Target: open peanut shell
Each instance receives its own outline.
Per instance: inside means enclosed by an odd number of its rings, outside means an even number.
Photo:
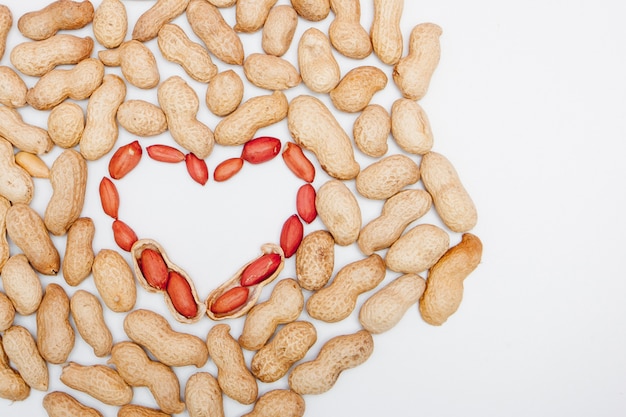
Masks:
[[[210,293],[205,302],[206,306],[206,313],[212,320],[219,320],[240,317],[244,315],[255,305],[261,294],[263,287],[269,284],[278,276],[284,267],[285,258],[284,253],[280,246],[271,243],[267,243],[261,246],[261,255],[242,266],[232,277]],[[244,270],[251,264],[262,256],[272,253],[280,255],[280,263],[277,269],[271,275],[255,285],[248,286],[250,291],[247,300],[240,307],[226,313],[221,314],[217,314],[212,311],[211,307],[220,296],[232,288],[240,286],[240,280]]]
[[[200,301],[193,282],[187,273],[177,265],[172,262],[163,248],[159,243],[151,239],[140,239],[134,243],[130,250],[134,272],[137,280],[144,289],[149,292],[159,292],[163,293],[166,304],[171,313],[177,321],[184,323],[194,323],[201,319],[205,313],[206,305]],[[148,282],[144,276],[140,266],[139,260],[141,257],[141,253],[146,249],[151,249],[157,251],[163,258],[168,269],[176,272],[182,276],[189,284],[194,299],[197,306],[197,312],[195,316],[191,317],[187,317],[179,313],[174,306],[166,290],[153,287]]]

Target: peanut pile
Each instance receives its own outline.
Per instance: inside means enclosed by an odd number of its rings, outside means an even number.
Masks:
[[[442,325],[460,307],[464,280],[481,262],[482,242],[471,231],[477,223],[477,210],[450,160],[433,149],[433,132],[421,104],[439,61],[441,28],[433,23],[416,24],[410,34],[406,53],[400,24],[404,0],[372,0],[373,20],[369,29],[361,26],[361,0],[156,0],[132,23],[122,0],[55,0],[44,8],[14,17],[8,6],[0,5],[0,271],[0,406],[29,399],[32,389],[45,392],[42,406],[50,416],[102,416],[101,410],[78,401],[83,394],[119,416],[158,416],[185,413],[192,417],[225,415],[225,398],[250,407],[247,416],[303,416],[309,396],[329,391],[343,371],[360,365],[374,352],[374,335],[390,330],[413,307],[429,325]],[[261,244],[259,255],[232,269],[237,271],[206,295],[198,293],[193,278],[167,255],[167,243],[141,237],[119,217],[121,196],[116,185],[137,167],[144,154],[159,163],[184,165],[190,179],[203,186],[212,178],[207,159],[214,163],[213,182],[227,182],[247,164],[260,165],[280,158],[301,184],[295,194],[296,212],[285,220],[276,243]],[[109,176],[102,177],[97,194],[118,248],[93,251],[96,223],[84,213],[89,163],[107,158]],[[323,340],[314,359],[305,359],[319,339],[315,325],[344,321],[358,309],[359,331]],[[161,293],[170,317],[137,306],[138,291]],[[36,178],[48,181],[53,191],[44,211],[33,206]],[[29,106],[47,115],[46,130],[23,118],[20,109]],[[336,248],[354,246],[361,256],[344,265],[335,264]],[[122,315],[125,338],[118,341],[107,323],[107,312]],[[369,200],[382,202],[380,215],[365,224],[361,206]],[[215,147],[239,147],[242,155],[219,161],[210,159]],[[70,356],[79,339],[93,349],[93,362],[81,356],[79,364]],[[259,34],[263,52],[245,53],[243,35]],[[212,322],[204,338],[171,325],[192,326],[202,320]],[[378,92],[395,87],[398,98],[387,106],[372,102]],[[128,98],[128,89],[156,90],[157,102]],[[180,68],[179,74],[162,79],[158,55]],[[259,135],[259,131],[284,123],[290,138]],[[60,367],[59,379],[66,392],[49,390],[52,367]],[[220,120],[209,126],[198,115],[202,105]],[[338,119],[343,112],[357,116],[350,131]],[[54,148],[62,149],[49,168],[41,157]],[[180,378],[175,369],[190,366],[197,368],[186,381]],[[432,209],[443,224],[418,223]],[[351,60],[355,67],[343,72],[336,58],[340,55]],[[11,30],[22,40],[10,50],[4,50]],[[143,147],[143,138],[157,136],[172,140]],[[137,386],[150,392],[149,403],[137,400]],[[267,92],[244,100],[249,85]],[[34,329],[18,323],[20,316],[36,318]],[[119,137],[127,133],[140,138],[120,147]],[[302,86],[308,93],[291,97],[285,92]],[[223,15],[233,7],[236,22],[231,26]],[[359,61],[374,55],[379,65],[359,65]],[[314,24],[332,18],[326,34]],[[235,319],[243,322],[240,336],[232,335]],[[294,277],[283,276],[286,263],[293,263]],[[58,276],[65,282],[42,281],[40,275]],[[297,63],[284,58],[295,47]],[[206,86],[201,103],[196,83]],[[322,229],[304,229],[318,219]],[[65,248],[56,248],[57,237],[65,239]],[[294,37],[299,24],[306,27],[299,38]],[[361,154],[373,162],[361,167]],[[396,276],[384,283],[391,270]]]

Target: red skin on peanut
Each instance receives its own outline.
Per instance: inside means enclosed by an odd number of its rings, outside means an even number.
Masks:
[[[287,142],[285,149],[282,154],[284,161],[287,166],[297,177],[302,179],[307,182],[313,182],[315,175],[315,168],[308,158],[304,154],[300,146],[292,142]]]
[[[306,223],[310,223],[314,221],[317,216],[316,206],[315,204],[316,192],[314,188],[311,184],[307,183],[300,187],[297,193],[296,201],[296,205],[297,211],[299,215]]]
[[[136,234],[127,224],[123,222],[118,219],[115,219],[112,225],[114,239],[120,248],[128,252],[130,252],[133,245],[138,239]]]
[[[242,158],[230,158],[218,164],[214,171],[214,180],[218,182],[226,181],[232,177],[236,174],[242,169],[244,161]]]
[[[280,255],[276,253],[270,253],[261,256],[247,266],[242,273],[240,280],[241,286],[245,287],[255,285],[263,281],[268,278],[277,270],[280,265],[282,260]]]
[[[281,143],[279,139],[267,136],[264,136],[252,139],[244,144],[241,156],[242,159],[250,163],[255,164],[266,162],[274,158],[281,151]]]
[[[291,215],[284,224],[281,232],[280,241],[280,245],[286,258],[291,257],[297,250],[303,238],[303,226],[298,216],[298,215]]]
[[[168,272],[168,268],[163,257],[159,252],[149,248],[143,250],[140,256],[139,262],[138,262],[142,273],[148,284],[154,288],[162,290],[166,289],[169,275]]]
[[[217,298],[211,307],[211,311],[215,314],[223,314],[231,312],[244,305],[248,298],[249,292],[249,287],[234,287],[225,292]]]
[[[99,188],[99,192],[101,200],[101,204],[105,213],[106,214],[114,219],[118,219],[119,203],[119,194],[117,189],[114,183],[107,177],[103,177],[100,183]]]
[[[166,145],[157,144],[155,145],[151,145],[146,148],[149,157],[157,161],[169,163],[176,163],[184,161],[185,157],[184,153],[177,149],[173,147]]]
[[[136,167],[140,161],[142,154],[142,150],[141,146],[137,140],[136,140],[131,143],[120,147],[111,158],[109,165],[109,174],[114,179],[120,179],[123,177]]]
[[[195,300],[189,283],[184,277],[175,271],[171,270],[169,273],[166,289],[168,295],[174,307],[179,314],[188,318],[196,317],[198,311],[198,307]]]
[[[197,182],[202,185],[205,185],[209,177],[208,168],[205,161],[199,158],[192,153],[188,153],[185,157],[185,161],[188,173],[189,173],[193,180]]]

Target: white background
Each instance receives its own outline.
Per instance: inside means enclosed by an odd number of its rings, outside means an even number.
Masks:
[[[450,158],[479,209],[479,223],[473,231],[485,244],[482,264],[465,282],[465,297],[459,310],[440,328],[422,322],[416,307],[409,309],[401,322],[389,332],[375,336],[375,354],[360,367],[344,372],[329,393],[306,397],[307,416],[556,416],[618,416],[626,412],[626,279],[624,253],[626,201],[624,157],[626,134],[626,28],[618,1],[529,1],[521,3],[482,0],[474,1],[406,1],[402,24],[406,47],[410,28],[427,20],[443,27],[441,60],[426,97],[420,102],[429,116],[435,136],[434,149]],[[246,165],[239,175],[226,183],[209,182],[204,188],[192,182],[182,165],[161,165],[145,157],[138,168],[117,184],[123,201],[119,216],[141,236],[158,239],[172,259],[192,276],[202,298],[258,253],[261,243],[278,240],[281,224],[294,210],[295,191],[301,183],[288,172],[280,157],[262,166]],[[109,220],[101,211],[96,187],[105,173],[109,155],[90,166],[87,200],[83,214],[97,221],[95,249],[114,248]],[[204,337],[213,323],[207,318],[192,326],[176,324],[166,311],[161,297],[140,290],[136,307],[151,308],[165,315],[176,329]],[[192,81],[175,65],[163,61],[155,41],[147,42],[161,64],[161,79],[180,73],[197,91],[201,102],[199,118],[213,128],[218,121],[204,106],[205,85]],[[338,325],[315,322],[319,339],[306,357],[312,360],[323,343],[332,336],[358,330],[357,311]],[[33,391],[28,401],[13,403],[0,399],[0,414],[9,417],[44,414],[41,403],[44,393]],[[5,0],[14,12],[14,24],[1,65],[10,65],[9,54],[11,47],[25,40],[15,28],[19,15],[43,7],[48,2]],[[50,365],[51,389],[65,390],[110,417],[117,411],[59,383],[60,365]],[[102,363],[79,338],[70,359],[84,364]],[[47,180],[37,180],[34,206],[43,213],[51,191]],[[389,108],[399,94],[391,81],[372,101]],[[362,257],[355,247],[338,248],[335,269]],[[211,171],[219,161],[239,154],[240,148],[216,148],[207,161]],[[137,17],[151,6],[153,1],[125,1],[132,26]],[[124,314],[106,313],[116,341],[127,339],[121,327]],[[20,109],[25,121],[45,128],[48,113]],[[364,224],[377,216],[382,203],[361,200]],[[242,35],[246,54],[260,50],[260,35]],[[290,140],[285,121],[259,132]],[[127,98],[141,98],[156,103],[156,90],[144,91],[129,87]],[[252,408],[224,399],[227,416],[241,415]],[[343,74],[354,65],[383,65],[373,56],[362,62],[340,59]],[[369,29],[372,17],[372,1],[362,1],[362,25]],[[154,407],[153,399],[144,388],[136,389],[134,402]],[[144,145],[174,142],[166,135],[139,140]],[[348,132],[356,115],[337,115]],[[288,98],[311,93],[303,86],[287,91]],[[197,369],[191,367],[176,370],[182,382]],[[267,93],[247,85],[244,99]],[[259,385],[260,392],[287,386],[284,379],[273,385]],[[119,146],[137,139],[121,129]],[[34,316],[15,319],[35,331]],[[319,188],[328,178],[319,168],[314,185]],[[243,321],[230,321],[233,336],[238,337]],[[288,260],[283,277],[294,276],[293,259]],[[300,19],[296,37],[312,24]],[[323,227],[319,220],[305,227],[306,233]],[[419,221],[440,224],[433,212]],[[62,277],[42,277],[42,283],[63,282]],[[223,11],[230,24],[234,22],[234,8]],[[295,40],[285,58],[295,62]],[[357,153],[362,168],[373,161]],[[314,25],[326,29],[333,15]],[[51,165],[59,149],[43,157]],[[183,15],[174,22],[189,29]],[[78,288],[94,289],[89,279]],[[213,59],[221,71],[231,67]],[[398,151],[391,138],[389,155]],[[65,238],[55,238],[62,252]],[[215,372],[211,361],[202,369]],[[389,270],[386,282],[398,276]],[[24,77],[30,87],[37,79]],[[389,77],[392,68],[381,66]],[[90,35],[90,27],[77,33]],[[461,238],[452,233],[453,244]],[[76,290],[64,285],[70,295]]]

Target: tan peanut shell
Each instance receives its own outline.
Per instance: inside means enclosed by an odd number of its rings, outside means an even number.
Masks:
[[[115,312],[125,312],[129,311],[134,307],[136,300],[136,286],[132,271],[126,260],[119,252],[109,249],[103,249],[99,251],[94,260],[92,268],[93,279],[99,294],[101,298],[108,308]]]
[[[0,291],[0,332],[2,332],[9,328],[13,323],[15,316],[15,308],[12,302],[9,298],[4,292]]]
[[[358,296],[377,287],[384,279],[386,274],[386,268],[383,259],[377,254],[373,254],[368,257],[348,264],[339,270],[329,285],[319,290],[310,296],[306,304],[306,309],[311,317],[330,323],[340,321],[349,316],[355,308]]]
[[[151,360],[143,349],[138,345],[132,342],[125,341],[114,345],[108,362],[116,367],[118,372],[127,383],[134,387],[147,387],[152,394],[158,406],[164,413],[171,414],[175,414],[182,413],[185,409],[185,405],[180,398],[180,384],[178,378],[171,368],[165,365],[160,362]]]
[[[290,5],[276,5],[270,9],[263,28],[262,35],[262,49],[267,54],[277,56],[283,56],[287,51],[292,42],[298,22],[298,16],[295,10]]]
[[[353,127],[353,135],[355,144],[359,150],[369,156],[378,158],[384,156],[388,150],[388,138],[391,131],[391,119],[389,114],[385,108],[377,104],[370,104],[363,109],[355,121]]]
[[[209,3],[217,7],[222,8],[227,8],[235,5],[236,4],[236,0],[207,0]]]
[[[208,108],[212,113],[218,116],[225,116],[233,112],[239,105],[243,98],[244,86],[240,76],[234,70],[226,70],[218,74],[212,79],[207,88],[205,100]]]
[[[258,129],[272,125],[282,120],[287,116],[289,105],[287,98],[281,91],[275,91],[268,95],[261,95],[253,97],[244,102],[233,112],[221,120],[217,125],[215,129],[215,140],[217,144],[232,146],[241,145],[250,140],[253,139]]]
[[[234,274],[227,280],[209,294],[205,302],[206,306],[206,314],[213,320],[218,320],[241,317],[250,311],[254,307],[260,296],[264,287],[276,279],[284,267],[285,258],[284,253],[279,245],[267,243],[261,246],[261,255],[245,264]],[[252,286],[248,286],[249,290],[248,298],[244,304],[232,311],[218,314],[213,312],[211,308],[216,300],[225,292],[235,287],[239,287],[242,274],[246,267],[260,257],[270,253],[278,254],[282,260],[274,272],[264,280]]]
[[[0,275],[6,295],[11,301],[16,310],[20,315],[27,316],[37,311],[43,297],[43,290],[41,282],[37,274],[30,265],[27,258],[24,254],[16,254],[8,258],[1,270]]]
[[[318,189],[316,196],[316,206],[319,217],[330,233],[333,237],[335,243],[341,246],[346,246],[353,243],[357,240],[362,224],[361,210],[355,196],[349,188],[342,182],[338,180],[329,180]]]
[[[381,249],[389,248],[401,235],[408,225],[424,215],[429,211],[432,204],[432,199],[426,191],[418,189],[401,191],[388,199],[384,204],[380,216],[374,219],[364,226],[359,235],[357,242],[360,249],[365,255],[369,255]]]
[[[241,40],[235,31],[224,19],[219,9],[208,1],[204,0],[191,0],[186,10],[186,16],[192,30],[203,42],[211,53],[220,60],[225,63],[233,65],[239,65],[243,64],[244,58],[244,52]]]
[[[414,154],[422,155],[430,151],[433,145],[433,135],[428,117],[423,109],[417,102],[406,98],[402,98],[395,101],[392,106],[391,113],[391,132],[394,139],[398,146],[406,152]]]
[[[40,155],[47,152],[52,148],[53,144],[47,132],[42,128],[26,123],[18,111],[10,107],[0,106],[0,137],[7,140],[20,150]]]
[[[47,125],[50,138],[55,144],[63,148],[72,148],[79,144],[80,139],[85,126],[85,115],[81,107],[77,104],[72,102],[66,101],[53,108],[48,117]]]
[[[95,228],[93,220],[87,217],[82,217],[73,222],[69,228],[67,233],[65,254],[62,260],[62,273],[65,280],[70,286],[77,286],[90,275],[95,255],[93,248],[93,241],[95,233]]]
[[[132,256],[131,260],[135,276],[140,285],[148,292],[157,292],[162,291],[167,306],[173,317],[178,321],[184,323],[192,323],[198,321],[204,316],[206,308],[205,303],[200,300],[191,277],[181,268],[170,259],[162,246],[154,240],[150,239],[140,239],[132,245],[130,252]],[[139,265],[139,260],[144,249],[151,249],[157,251],[163,258],[168,270],[177,272],[188,282],[197,307],[197,314],[193,317],[187,317],[179,313],[174,306],[167,292],[155,288],[150,285],[145,278]]]
[[[216,378],[208,372],[197,372],[189,377],[185,386],[184,397],[188,412],[190,417],[224,417],[224,411],[222,393]]]
[[[307,290],[315,291],[325,286],[330,279],[334,268],[334,250],[335,242],[330,232],[323,230],[317,230],[306,235],[302,241],[296,252],[296,277],[301,287]]]
[[[66,149],[57,157],[50,170],[50,182],[52,186],[53,192],[45,211],[44,216],[44,222],[48,230],[55,235],[64,235],[72,224],[80,215],[82,211],[85,198],[87,175],[87,163],[83,157],[79,152],[72,149]]]
[[[323,345],[316,359],[297,365],[290,374],[288,380],[290,388],[300,395],[315,394],[321,394],[332,388],[341,373],[345,370],[356,367],[364,362],[371,356],[374,347],[372,335],[365,329],[352,334],[335,336]]]
[[[8,211],[6,219],[7,225],[7,232],[10,239],[22,250],[29,262],[35,270],[45,275],[56,275],[60,268],[60,257],[59,253],[54,245],[42,218],[36,211],[26,204],[22,203],[14,203]]]
[[[105,365],[82,365],[75,362],[70,362],[63,366],[60,378],[61,382],[69,387],[85,393],[106,404],[110,405],[119,406],[130,403],[133,397],[133,389],[129,386],[115,369]]]
[[[352,69],[343,77],[333,90],[330,91],[330,97],[335,107],[340,110],[347,112],[358,112],[364,109],[370,102],[374,94],[384,88],[387,83],[387,77],[383,71],[376,67],[372,66],[361,66]]]
[[[14,325],[4,332],[2,341],[4,351],[9,360],[15,367],[18,373],[31,388],[40,391],[47,391],[49,382],[49,374],[47,364],[39,352],[35,340],[27,328],[19,325]]]
[[[388,268],[396,272],[411,273],[419,273],[425,271],[435,264],[440,257],[444,254],[449,247],[449,236],[447,232],[437,226],[430,224],[421,224],[412,228],[391,245],[385,256],[385,261]]]
[[[142,137],[155,136],[167,131],[167,120],[165,115],[161,108],[151,103],[144,100],[135,99],[124,101],[119,107],[116,114],[117,120],[119,124],[130,133]]]
[[[169,130],[174,140],[181,146],[191,152],[200,159],[203,159],[210,155],[213,149],[215,140],[214,134],[209,127],[202,123],[196,118],[199,108],[199,101],[196,93],[180,76],[172,76],[160,84],[157,92],[159,104],[166,117]]]
[[[274,389],[260,396],[251,412],[244,415],[243,417],[269,417],[273,416],[292,417],[302,417],[305,412],[305,401],[300,395],[291,390],[279,389]]]
[[[4,55],[6,44],[7,37],[13,23],[13,19],[12,14],[10,10],[6,5],[0,4],[0,60]]]
[[[429,271],[426,288],[419,302],[419,309],[423,319],[431,325],[441,325],[459,308],[463,295],[463,281],[480,263],[482,256],[482,243],[478,237],[470,233],[463,233],[461,242],[449,249]]]
[[[404,5],[404,0],[374,0],[374,16],[370,31],[370,35],[374,52],[382,62],[388,65],[394,65],[398,62],[402,55],[403,49],[403,38],[400,26],[400,22]]]
[[[124,41],[128,28],[128,20],[126,8],[121,0],[103,0],[95,10],[92,27],[95,39],[106,48],[116,48]]]
[[[55,283],[50,283],[46,286],[43,298],[36,314],[37,332],[37,346],[41,355],[48,363],[59,364],[66,361],[74,346],[75,340],[75,334],[72,326],[69,321],[70,311],[70,301],[63,287]]]
[[[230,326],[226,324],[217,324],[212,327],[207,336],[207,345],[209,350],[209,354],[217,367],[217,379],[220,387],[225,395],[242,404],[251,404],[256,400],[258,393],[258,388],[256,380],[247,368],[243,354],[242,349],[234,338],[230,335]]]
[[[120,46],[114,49],[102,50],[98,52],[98,57],[105,66],[119,66],[124,77],[130,84],[142,89],[150,89],[158,85],[160,80],[160,76],[155,56],[147,46],[136,40],[131,40],[122,43]]]
[[[36,178],[49,178],[50,174],[50,170],[44,161],[37,155],[27,152],[22,151],[18,151],[15,155],[15,160],[16,164],[25,170],[31,177]]]
[[[30,388],[26,383],[19,373],[10,367],[9,360],[4,350],[2,339],[0,335],[0,397],[12,401],[21,401],[26,399],[30,394]],[[3,331],[7,329],[2,329]]]
[[[157,0],[148,10],[141,15],[135,24],[132,34],[132,39],[142,42],[148,41],[156,37],[159,31],[163,25],[171,21],[183,13],[189,4],[189,0]]]
[[[44,40],[23,42],[14,47],[11,52],[10,57],[11,62],[16,69],[26,75],[37,77],[42,76],[58,65],[64,65],[75,64],[89,57],[93,49],[94,43],[93,39],[89,36],[82,38],[74,35],[66,34],[58,34]]]
[[[244,73],[247,79],[254,85],[260,88],[271,90],[285,90],[296,86],[301,83],[301,78],[297,69],[288,61],[277,56],[259,53],[251,53],[245,60],[243,66]]]
[[[341,79],[341,73],[339,65],[333,54],[331,43],[327,36],[317,28],[308,28],[302,35],[298,43],[298,47],[297,52],[299,69],[303,83],[311,90],[318,93],[328,93],[338,84]]]
[[[9,258],[10,254],[10,250],[7,238],[6,225],[6,216],[11,205],[10,201],[2,195],[2,192],[0,192],[0,272],[4,265]],[[0,146],[2,146],[2,140],[0,140]]]
[[[87,406],[81,403],[69,394],[59,391],[54,391],[45,395],[42,402],[43,407],[46,411],[49,417],[63,417],[70,416],[93,417],[102,417],[101,413],[95,409]]]
[[[70,310],[77,330],[82,339],[93,348],[94,354],[98,357],[103,357],[109,355],[111,351],[113,343],[112,335],[105,322],[103,308],[101,302],[96,296],[85,290],[78,290],[72,296],[70,300]]]
[[[104,66],[100,60],[93,58],[86,58],[70,69],[54,69],[42,76],[33,87],[29,89],[26,98],[29,105],[39,110],[49,110],[60,104],[68,98],[75,100],[83,100],[88,98],[100,85],[104,76]]]
[[[314,153],[322,167],[331,177],[342,180],[354,179],[358,174],[361,168],[355,158],[351,140],[328,108],[318,98],[307,95],[301,95],[291,100],[289,104],[288,121],[289,132],[298,144]]]
[[[91,2],[87,1],[56,0],[45,7],[39,10],[28,12],[23,15],[18,19],[17,26],[22,35],[33,40],[41,40],[46,39],[54,35],[60,30],[71,30],[83,28],[93,20],[94,8]]]
[[[208,350],[205,342],[195,335],[174,331],[170,325],[164,317],[150,310],[138,309],[128,314],[124,320],[124,330],[131,340],[147,349],[156,359],[168,366],[181,366],[194,365],[199,368],[203,366],[208,360]]]
[[[442,33],[442,29],[438,25],[431,23],[422,23],[414,27],[410,33],[409,42],[409,50],[408,55],[400,59],[394,68],[393,77],[395,83],[404,97],[413,100],[420,100],[427,92],[433,74],[440,60],[440,44],[439,39]]]
[[[257,350],[263,347],[275,331],[278,325],[288,323],[297,319],[303,309],[304,303],[304,296],[300,287],[296,280],[289,278],[280,281],[276,284],[268,300],[253,307],[246,316],[243,329],[238,341],[243,348],[249,350]]]
[[[153,408],[134,404],[126,404],[119,408],[117,415],[117,417],[168,417],[171,415],[165,413],[158,409]]]
[[[291,4],[298,14],[298,15],[307,20],[315,22],[320,21],[324,19],[329,15],[330,11],[330,4],[329,0],[291,0]]]
[[[238,0],[236,3],[235,24],[233,28],[235,31],[249,33],[256,32],[263,27],[271,8],[276,4],[277,0]]]
[[[118,138],[119,132],[116,120],[116,113],[118,108],[123,101],[126,95],[126,86],[123,80],[119,76],[112,74],[106,74],[103,78],[102,84],[94,91],[89,100],[87,106],[86,123],[79,144],[80,151],[84,158],[88,160],[97,160],[112,150]]]
[[[379,290],[364,302],[359,312],[359,321],[364,328],[373,334],[377,334],[385,332],[394,327],[411,307],[416,305],[424,291],[426,285],[424,279],[418,275],[414,274],[406,274],[397,278]]]
[[[185,71],[190,76],[197,81],[207,83],[217,74],[218,70],[217,66],[213,63],[209,53],[203,46],[190,40],[181,27],[171,23],[167,23],[159,30],[157,39],[159,48],[164,58],[171,62],[178,63]]]
[[[9,107],[15,108],[24,106],[26,103],[26,96],[28,89],[24,81],[11,67],[5,66],[0,66],[0,104]]]
[[[274,382],[286,375],[293,364],[302,359],[317,340],[317,332],[314,325],[307,321],[294,321],[283,326],[269,342],[254,354],[251,363],[250,368],[255,377],[261,381],[267,383]]]
[[[27,171],[18,165],[15,160],[14,152],[14,148],[12,144],[0,136],[0,198],[6,200],[7,210],[9,202],[29,204],[33,197],[34,191],[34,185],[33,180]]]
[[[360,0],[331,0],[330,5],[335,17],[329,27],[329,37],[332,44],[339,53],[350,58],[357,59],[363,59],[370,55],[372,51],[372,46],[369,34],[360,23],[361,14],[360,7]]]
[[[419,166],[410,158],[402,154],[396,154],[383,158],[367,167],[360,172],[356,179],[356,190],[363,196],[370,199],[385,200],[393,196],[407,186],[416,183],[419,179],[420,173]]]
[[[431,151],[423,156],[421,162],[420,169],[422,180],[426,189],[432,196],[435,209],[448,228],[455,232],[463,233],[468,231],[476,225],[477,221],[477,213],[476,208],[472,200],[467,191],[462,184],[455,169],[449,160],[441,154]]]

